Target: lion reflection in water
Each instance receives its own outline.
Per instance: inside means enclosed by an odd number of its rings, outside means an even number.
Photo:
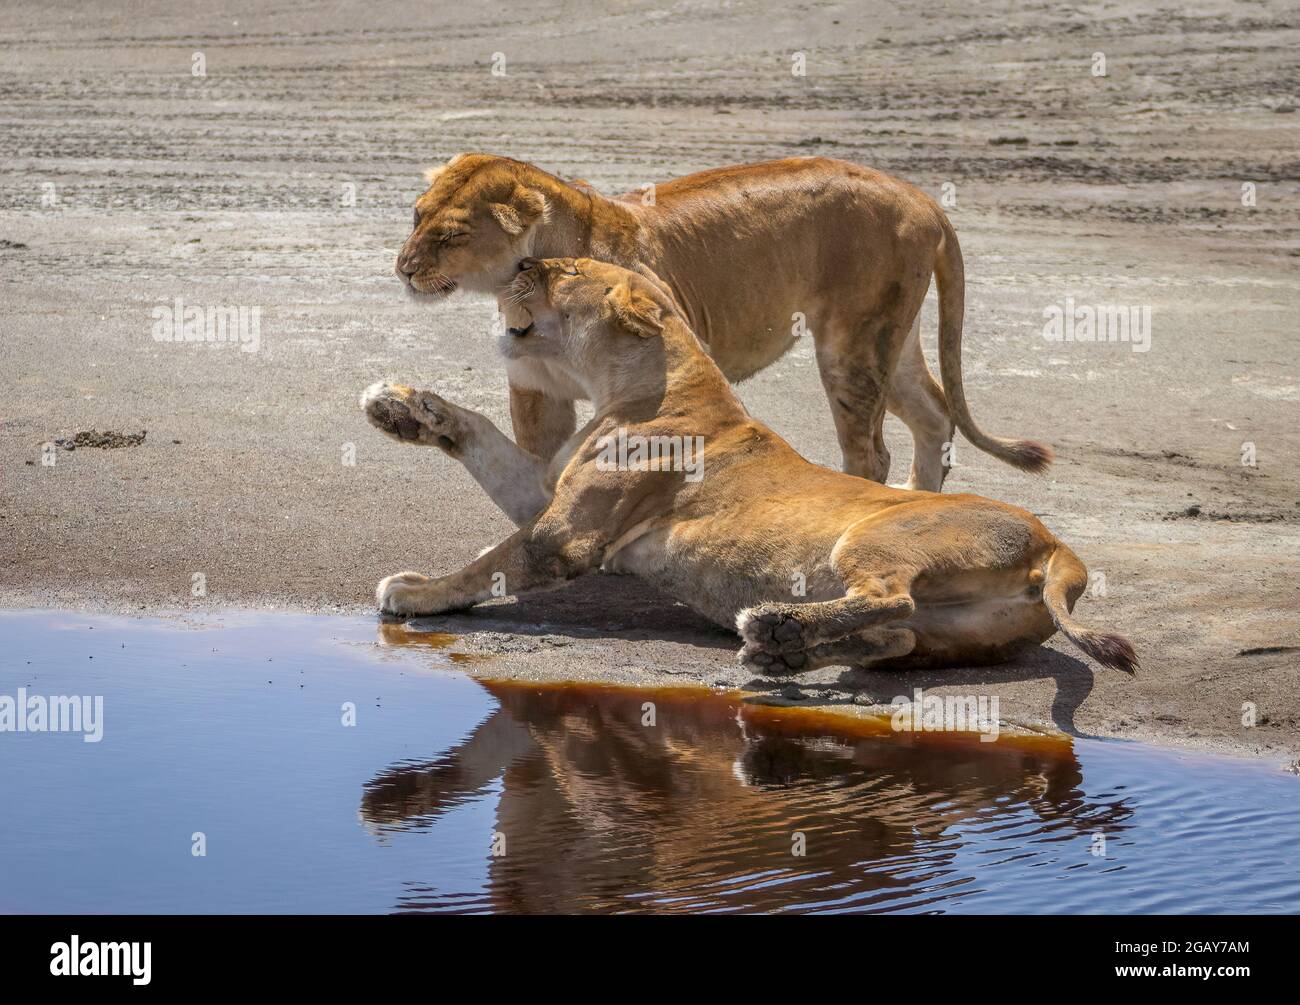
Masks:
[[[963,840],[955,825],[1014,821],[1015,854],[1041,834],[1051,840],[1120,831],[1131,812],[1122,802],[1090,803],[1083,797],[1081,769],[1068,741],[980,744],[972,738],[890,735],[837,736],[804,715],[712,694],[484,683],[500,705],[467,739],[434,761],[397,765],[366,784],[360,816],[375,834],[432,828],[446,812],[499,790],[494,829],[504,836],[506,855],[491,857],[489,889],[478,902],[412,883],[398,910],[487,910],[516,913],[797,909],[812,904],[861,910],[940,909],[973,881],[950,863]],[[654,703],[654,725],[645,725],[647,700]],[[802,833],[805,855],[793,854]]]

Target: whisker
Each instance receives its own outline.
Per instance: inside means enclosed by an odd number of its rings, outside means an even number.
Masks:
[[[536,291],[531,279],[524,277],[520,277],[512,282],[506,289],[503,295],[503,299],[507,304],[517,305]]]

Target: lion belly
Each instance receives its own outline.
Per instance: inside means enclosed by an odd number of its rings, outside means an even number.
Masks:
[[[833,599],[844,595],[844,585],[829,567],[830,546],[774,554],[746,546],[744,539],[729,541],[722,548],[716,535],[685,525],[650,529],[605,560],[604,567],[611,572],[635,575],[721,626],[734,629],[737,616],[741,610],[767,601],[808,602]]]

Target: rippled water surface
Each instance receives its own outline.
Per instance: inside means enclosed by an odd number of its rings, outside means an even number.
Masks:
[[[445,640],[364,619],[240,614],[187,622],[18,612],[0,615],[0,696],[103,696],[102,740],[90,744],[74,733],[0,731],[0,912],[553,912],[614,911],[1115,912],[1292,912],[1300,910],[1300,781],[1270,765],[1100,741],[997,741],[892,734],[881,722],[847,728],[834,720],[699,691],[648,691],[475,682],[437,649]]]

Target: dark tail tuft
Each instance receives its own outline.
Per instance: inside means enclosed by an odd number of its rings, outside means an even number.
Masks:
[[[1017,468],[1033,474],[1043,474],[1054,460],[1054,452],[1050,446],[1042,442],[1031,440],[1019,440],[1012,443],[1009,450],[1002,458]]]
[[[1070,635],[1071,639],[1086,653],[1102,665],[1133,675],[1141,668],[1136,653],[1129,639],[1117,634],[1104,634],[1092,632],[1077,632]]]

